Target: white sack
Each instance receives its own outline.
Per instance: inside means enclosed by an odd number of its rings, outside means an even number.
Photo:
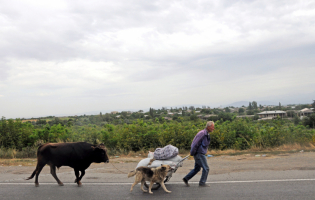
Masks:
[[[154,152],[154,158],[157,160],[167,160],[174,157],[178,155],[179,151],[178,153],[178,148],[172,145],[168,145],[162,148],[157,148]]]
[[[136,169],[141,166],[151,167],[158,167],[162,165],[160,164],[166,164],[171,166],[172,167],[176,166],[176,165],[182,158],[178,155],[170,159],[166,160],[157,160],[153,161],[151,165],[149,166],[148,165],[150,162],[151,158],[146,158],[141,160],[136,167]],[[183,166],[183,162],[181,163],[180,163],[179,167],[182,167]]]

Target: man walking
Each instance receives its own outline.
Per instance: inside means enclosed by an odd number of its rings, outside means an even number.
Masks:
[[[202,174],[201,178],[199,182],[199,186],[203,187],[207,187],[211,186],[206,184],[206,183],[209,171],[209,168],[205,154],[207,153],[208,147],[210,143],[210,137],[209,132],[211,132],[215,129],[214,126],[214,121],[210,121],[206,123],[206,128],[197,133],[193,140],[192,144],[191,145],[190,156],[194,156],[195,164],[194,169],[189,172],[183,179],[184,183],[188,186],[189,186],[188,181],[194,176],[203,168]]]

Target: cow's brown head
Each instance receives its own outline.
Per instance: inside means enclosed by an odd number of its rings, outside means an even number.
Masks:
[[[107,149],[106,149],[104,144],[102,143],[96,146],[92,146],[94,153],[94,162],[98,162],[97,163],[103,162],[108,163],[109,161],[109,159],[107,153]]]

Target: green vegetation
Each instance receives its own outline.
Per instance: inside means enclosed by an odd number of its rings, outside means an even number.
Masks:
[[[180,108],[172,108],[168,110],[164,108],[156,110],[150,108],[149,112],[145,113],[141,110],[137,112],[123,112],[112,114],[86,115],[60,118],[52,116],[36,119],[27,120],[23,119],[5,119],[3,116],[0,122],[0,158],[18,158],[35,157],[37,148],[40,144],[48,142],[71,142],[84,141],[95,144],[101,142],[103,142],[111,152],[123,152],[145,150],[164,146],[168,144],[172,144],[182,150],[189,150],[192,141],[197,132],[205,128],[206,121],[212,120],[216,123],[214,132],[211,133],[211,149],[223,150],[228,149],[243,150],[251,148],[256,148],[263,149],[277,147],[286,144],[315,145],[315,124],[315,114],[305,117],[301,120],[292,110],[286,112],[290,118],[280,118],[264,121],[257,121],[258,117],[257,112],[261,112],[263,107],[257,106],[257,102],[254,101],[249,103],[248,107],[242,107],[237,110],[233,107],[227,107],[224,109],[210,109],[209,107],[195,108],[193,106]],[[315,107],[315,100],[312,105],[300,106],[299,108]],[[254,114],[249,118],[244,115],[245,111],[248,114]],[[279,103],[278,108],[287,109]],[[264,107],[265,110],[270,108]],[[246,118],[239,118],[242,116]]]
[[[0,153],[0,157],[13,157],[6,154],[5,148],[11,151],[10,155],[14,155],[13,150],[28,152],[18,157],[30,157],[35,156],[35,149],[40,143],[51,142],[65,142],[84,141],[92,143],[104,142],[108,149],[118,151],[137,151],[143,149],[162,147],[168,144],[172,144],[180,149],[184,149],[189,150],[191,142],[197,132],[205,128],[206,120],[187,121],[179,122],[175,120],[171,121],[160,121],[158,118],[145,120],[139,119],[130,124],[106,124],[102,125],[90,124],[81,126],[64,124],[44,125],[33,125],[30,123],[23,123],[19,120],[5,120],[3,117],[0,124],[0,142],[1,146]],[[266,121],[256,121],[247,118],[243,119],[233,117],[222,119],[216,121],[216,127],[215,131],[211,133],[211,148],[220,150],[229,149],[235,149],[242,150],[254,147],[262,148],[274,147],[286,144],[291,144],[296,143],[304,145],[311,143],[315,144],[315,130],[308,128],[302,124],[296,125],[292,122],[287,120],[281,119]]]

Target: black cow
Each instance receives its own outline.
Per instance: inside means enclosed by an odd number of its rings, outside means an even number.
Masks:
[[[76,178],[74,182],[81,186],[81,182],[80,181],[85,174],[85,170],[90,166],[92,162],[99,163],[104,162],[108,163],[109,161],[107,153],[104,144],[101,144],[97,146],[84,142],[78,142],[74,143],[47,143],[42,145],[38,148],[37,155],[37,164],[36,168],[30,177],[25,180],[32,179],[36,174],[35,182],[35,186],[38,187],[39,185],[38,181],[38,177],[42,169],[46,164],[50,165],[52,175],[61,187],[63,184],[58,178],[56,174],[56,166],[58,169],[62,166],[68,166],[74,168]],[[81,171],[81,176],[79,176],[79,171]]]

